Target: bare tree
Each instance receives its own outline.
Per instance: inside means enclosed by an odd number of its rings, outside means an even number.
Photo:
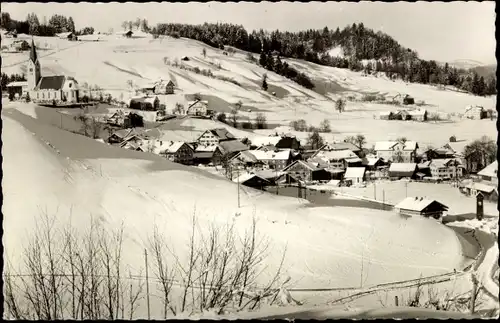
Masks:
[[[321,122],[320,127],[321,132],[327,132],[327,133],[331,132],[331,130],[330,121],[327,119],[325,119]]]
[[[342,98],[339,98],[335,103],[335,109],[341,113],[341,112],[345,111],[346,105],[346,100]]]

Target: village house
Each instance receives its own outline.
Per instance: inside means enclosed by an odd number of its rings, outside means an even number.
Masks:
[[[417,178],[421,180],[425,178],[424,177],[430,178],[432,177],[431,173],[430,166],[431,161],[423,161],[417,164],[417,172],[416,174]]]
[[[51,102],[55,101],[58,103],[61,101],[70,103],[79,102],[79,90],[77,81],[73,78],[65,75],[45,76],[41,76],[41,67],[33,39],[27,69],[27,75],[28,89],[30,97],[33,102]]]
[[[479,120],[483,119],[487,117],[487,113],[485,109],[481,106],[474,105],[470,105],[465,108],[465,109],[463,117],[469,119]]]
[[[220,143],[225,141],[236,140],[235,136],[230,133],[229,131],[224,128],[218,128],[216,129],[207,130],[195,141],[198,143],[203,146],[216,146]]]
[[[349,167],[361,166],[362,162],[362,159],[358,157],[355,153],[350,150],[334,150],[330,151],[319,151],[311,157],[319,157],[327,161],[330,167],[328,168],[345,170],[348,166]]]
[[[348,167],[346,170],[344,177],[344,181],[352,184],[353,185],[360,184],[364,182],[365,180],[366,168],[364,167]]]
[[[213,154],[213,161],[214,165],[224,164],[226,160],[227,162],[240,152],[244,151],[249,150],[249,147],[238,140],[231,140],[229,141],[224,141],[218,144]]]
[[[260,167],[261,169],[264,164],[263,162],[258,160],[252,153],[247,150],[243,151],[241,151],[231,158],[229,161],[233,166],[241,166],[245,168],[256,168]]]
[[[405,178],[416,179],[417,168],[417,164],[415,163],[392,163],[389,168],[389,177],[394,180],[395,179],[399,180],[400,179]]]
[[[298,181],[308,182],[317,181],[330,181],[331,177],[330,173],[323,168],[302,160],[298,160],[285,167],[282,171],[286,173],[287,182]]]
[[[146,138],[143,133],[138,131],[134,128],[129,128],[131,129],[122,129],[114,132],[110,135],[106,141],[111,144],[119,144],[125,141],[129,141],[130,139],[134,139],[135,142],[137,137],[141,140],[147,139]]]
[[[123,110],[116,110],[112,115],[107,118],[106,123],[116,126],[123,126],[125,122],[125,118],[126,116]]]
[[[159,82],[155,83],[154,88],[154,93],[157,94],[174,94],[175,85],[172,80],[160,80]]]
[[[374,171],[379,169],[385,165],[384,160],[383,162],[382,158],[376,157],[367,156],[362,159],[362,166],[366,167],[367,171]]]
[[[245,173],[240,175],[240,176],[233,179],[233,182],[246,186],[261,190],[264,190],[264,187],[267,186],[272,185],[270,181],[254,173]]]
[[[448,211],[448,207],[441,203],[435,200],[425,199],[421,197],[407,197],[402,201],[395,206],[395,210],[401,215],[410,217],[413,216],[433,217],[434,219],[438,219],[442,217],[444,212]]]
[[[9,94],[14,96],[14,98],[18,98],[25,97],[28,92],[28,82],[26,81],[15,81],[8,84],[7,85],[7,90]]]
[[[204,165],[211,164],[213,159],[214,152],[217,147],[216,145],[211,145],[207,146],[201,145],[197,145],[194,151],[193,160],[194,158],[194,163],[197,165],[201,164]]]
[[[393,115],[393,119],[396,120],[402,120],[404,121],[411,120],[411,115],[409,111],[405,110],[399,110]]]
[[[255,156],[259,161],[267,165],[268,167],[277,171],[281,171],[292,162],[292,154],[291,150],[249,150],[249,152]]]
[[[443,180],[448,179],[454,179],[463,176],[463,168],[459,161],[455,159],[435,159],[429,162],[429,167],[432,178],[439,179]]]
[[[169,145],[163,150],[159,151],[159,154],[166,157],[170,161],[186,165],[190,165],[193,164],[194,158],[194,149],[188,144],[184,142],[169,142]]]
[[[417,155],[418,144],[414,141],[399,142],[397,141],[380,141],[376,143],[374,149],[375,149],[377,158],[382,158],[386,162],[392,161],[390,162],[410,163],[414,162]]]
[[[160,102],[159,98],[156,96],[154,97],[139,97],[131,98],[128,105],[130,109],[140,110],[151,111],[158,111],[160,108]]]
[[[428,149],[421,154],[421,157],[423,161],[430,161],[436,159],[443,159],[454,158],[457,154],[451,149],[443,147],[439,148],[435,148],[437,149],[432,148]]]
[[[207,116],[208,112],[208,101],[196,100],[197,101],[192,101],[188,102],[188,106],[186,110],[186,114],[188,115],[195,116]]]
[[[251,146],[257,149],[264,147],[271,149],[275,148],[282,149],[291,149],[296,150],[300,149],[300,142],[295,136],[282,134],[284,135],[274,135],[265,137],[265,136],[256,137],[251,141]]]
[[[498,163],[499,162],[495,161],[489,165],[479,172],[478,173],[477,175],[480,176],[481,180],[490,185],[492,185],[496,187],[498,186],[498,177],[497,173],[498,169]]]

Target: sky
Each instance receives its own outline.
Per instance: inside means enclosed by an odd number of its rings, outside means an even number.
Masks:
[[[414,3],[402,2],[353,2],[315,2],[301,3],[297,2],[257,3],[247,2],[227,3],[215,2],[199,3],[195,2],[181,3],[16,3],[2,2],[2,12],[9,12],[13,19],[25,19],[28,13],[35,12],[42,23],[44,16],[48,20],[52,14],[60,14],[73,17],[77,30],[89,25],[100,31],[108,31],[111,27],[116,31],[121,29],[121,22],[125,20],[134,20],[138,17],[148,19],[150,26],[160,22],[199,24],[206,22],[223,22],[241,24],[249,31],[256,29],[297,31],[305,29],[319,29],[326,26],[331,29],[361,22],[368,28],[387,33],[404,46],[416,50],[421,58],[441,61],[472,60],[487,64],[496,63],[495,52],[496,47],[495,32],[495,2],[418,2]]]

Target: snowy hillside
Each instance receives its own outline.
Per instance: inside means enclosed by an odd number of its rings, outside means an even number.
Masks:
[[[287,126],[291,120],[304,119],[309,125],[318,126],[323,119],[328,119],[339,140],[346,136],[359,133],[364,134],[369,143],[401,136],[405,136],[424,144],[442,145],[452,134],[461,140],[475,139],[483,135],[496,136],[495,123],[488,120],[466,120],[455,117],[469,105],[481,105],[486,109],[495,109],[496,97],[479,97],[450,90],[442,90],[432,86],[392,81],[384,77],[366,76],[349,70],[323,66],[299,60],[285,59],[291,66],[311,77],[317,86],[316,92],[302,87],[288,79],[264,69],[247,59],[247,53],[238,50],[234,55],[224,55],[222,50],[212,48],[194,40],[163,37],[157,39],[147,38],[129,39],[103,35],[100,42],[71,42],[57,38],[35,37],[35,42],[48,50],[40,50],[42,73],[46,75],[63,73],[75,77],[81,84],[97,85],[117,98],[125,101],[132,96],[131,83],[133,88],[161,79],[172,79],[176,85],[176,95],[160,96],[161,102],[167,105],[167,110],[172,110],[176,103],[187,104],[187,96],[198,92],[208,98],[209,107],[217,111],[228,113],[236,102],[241,101],[243,106],[238,118],[254,120],[258,112],[266,115],[268,123]],[[398,94],[410,94],[417,101],[425,101],[424,107],[430,112],[453,115],[449,121],[438,123],[427,123],[377,120],[379,112],[394,109],[392,105],[356,101],[347,103],[346,111],[340,114],[333,108],[337,97],[353,95],[359,97],[367,93],[384,95],[388,101]],[[28,53],[2,53],[2,71],[6,73],[19,73],[24,71]],[[268,75],[269,91],[263,91],[260,87],[264,72]],[[195,73],[195,68],[212,72],[213,77]],[[206,49],[206,58],[202,54],[202,49]],[[189,57],[188,61],[180,60],[185,56]]]
[[[364,278],[364,286],[399,280],[415,279],[419,277],[446,273],[465,266],[467,261],[462,255],[465,241],[461,241],[452,230],[436,222],[421,218],[404,219],[391,212],[351,208],[307,208],[307,201],[272,195],[241,187],[241,209],[237,207],[237,184],[211,176],[195,169],[171,163],[157,156],[108,146],[91,139],[68,133],[12,109],[3,109],[2,116],[4,127],[3,139],[4,237],[5,256],[15,265],[20,265],[17,250],[25,244],[24,234],[35,229],[35,220],[44,212],[57,216],[57,226],[70,221],[82,230],[88,225],[91,214],[110,229],[124,221],[126,238],[124,260],[134,272],[140,270],[141,257],[144,244],[155,225],[162,229],[175,246],[175,250],[185,256],[190,219],[195,211],[202,230],[206,230],[213,220],[221,224],[234,222],[241,231],[249,226],[253,213],[257,217],[259,233],[270,238],[272,247],[267,262],[267,274],[279,265],[282,253],[286,245],[285,270],[296,288],[343,287],[359,287],[360,273]],[[24,203],[26,195],[30,197],[29,203]]]

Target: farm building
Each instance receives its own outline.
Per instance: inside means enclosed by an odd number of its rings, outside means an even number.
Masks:
[[[214,152],[217,146],[216,145],[208,146],[207,146],[200,145],[195,148],[193,156],[193,160],[196,165],[200,164],[204,164],[204,165],[212,163],[212,160]]]
[[[282,171],[289,175],[295,179],[307,182],[316,181],[328,181],[332,179],[330,173],[323,168],[317,166],[311,163],[306,162],[301,160],[297,160],[286,167]]]
[[[130,30],[122,34],[123,36],[127,38],[131,38],[132,37],[134,33]]]
[[[382,120],[392,120],[393,118],[393,112],[391,111],[382,111],[381,113],[380,111],[379,118]]]
[[[475,182],[471,180],[467,180],[459,183],[459,190],[463,193],[468,196],[475,196],[480,192],[486,200],[494,201],[498,201],[498,186],[492,185],[491,183],[480,181],[482,182]]]
[[[366,167],[348,167],[346,170],[344,177],[344,181],[350,182],[352,184],[359,184],[364,182],[365,180]]]
[[[381,141],[376,143],[374,149],[375,149],[377,157],[382,159],[387,162],[391,161],[398,162],[414,162],[417,155],[418,143],[414,141],[407,141],[403,142],[393,141]]]
[[[192,101],[188,102],[188,106],[186,110],[186,114],[188,115],[195,116],[206,116],[208,112],[208,101],[196,100],[197,101]]]
[[[106,122],[109,124],[119,126],[123,126],[125,121],[125,113],[121,110],[117,110],[117,111],[107,118]]]
[[[26,81],[17,81],[7,84],[7,90],[9,94],[10,95],[14,95],[14,97],[19,98],[26,94],[28,91],[28,82]]]
[[[389,168],[389,177],[392,179],[398,179],[407,178],[414,179],[416,178],[417,168],[417,164],[415,163],[392,163]]]
[[[233,182],[239,183],[242,185],[258,189],[263,190],[264,187],[270,185],[271,183],[270,181],[256,174],[252,173],[245,173],[234,179],[233,178]]]
[[[196,141],[201,145],[204,146],[215,146],[224,141],[236,140],[235,136],[233,135],[228,131],[224,128],[216,128],[218,129],[213,129],[205,131]]]
[[[438,219],[442,217],[444,212],[448,211],[448,207],[441,203],[435,200],[425,199],[421,197],[408,197],[399,203],[394,207],[397,212],[402,215],[409,216],[415,216],[432,217]]]
[[[385,164],[381,158],[375,157],[364,157],[362,160],[362,165],[366,167],[366,169],[371,171],[376,170],[385,165]]]
[[[150,111],[155,111],[159,110],[160,106],[160,100],[156,97],[137,97],[135,98],[131,98],[129,102],[129,108],[132,109]]]
[[[319,151],[313,155],[313,159],[314,158],[318,157],[324,160],[329,164],[329,168],[336,169],[340,169],[344,170],[348,167],[357,166],[361,166],[362,160],[355,153],[350,150],[334,150],[332,151]]]
[[[213,161],[214,165],[223,164],[223,159],[229,160],[233,157],[240,152],[248,150],[249,148],[248,146],[237,140],[233,140],[229,141],[224,141],[218,144],[214,152],[213,157]]]
[[[11,51],[26,51],[30,50],[31,47],[29,43],[25,40],[15,40],[10,44],[9,49]]]
[[[355,145],[351,143],[345,142],[338,142],[334,143],[327,143],[317,151],[332,151],[349,150],[357,154],[362,150],[360,148]]]
[[[62,33],[56,34],[57,37],[61,39],[65,39],[67,40],[74,41],[78,40],[78,38],[74,33],[70,32],[66,32]]]
[[[404,121],[411,120],[411,116],[409,111],[405,110],[399,110],[393,115],[393,119],[396,120],[402,120]]]
[[[470,105],[465,108],[464,115],[463,117],[469,119],[479,120],[483,119],[487,117],[487,113],[485,109],[481,106],[477,106]]]
[[[410,111],[409,112],[411,120],[418,121],[422,122],[427,120],[427,110],[423,109],[419,109]]]
[[[169,145],[165,149],[160,151],[159,154],[166,157],[170,161],[183,164],[188,165],[192,164],[194,159],[194,149],[188,144],[184,142],[169,142]],[[159,144],[162,144],[161,140]]]

